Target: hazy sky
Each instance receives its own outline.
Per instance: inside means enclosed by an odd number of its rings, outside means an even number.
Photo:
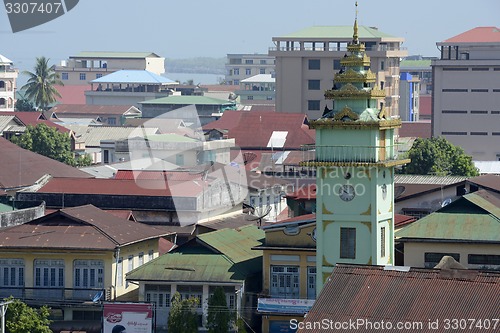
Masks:
[[[250,1],[206,0],[176,1],[156,0],[81,0],[77,6],[63,16],[42,25],[23,32],[12,33],[5,10],[0,10],[0,53],[9,58],[21,69],[31,69],[35,57],[43,55],[50,58],[53,64],[81,51],[151,51],[167,58],[189,58],[201,56],[214,57],[225,57],[227,53],[266,53],[272,45],[272,38],[290,33],[315,25],[352,25],[354,18],[354,0],[254,0]],[[380,31],[396,36],[405,38],[404,46],[408,48],[409,54],[421,54],[427,56],[437,56],[436,42],[449,38],[478,26],[500,26],[500,0],[420,0],[416,1],[394,0],[359,0],[359,25],[378,26]]]

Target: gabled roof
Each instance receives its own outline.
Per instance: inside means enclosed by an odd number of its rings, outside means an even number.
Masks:
[[[273,83],[275,82],[275,78],[270,74],[258,74],[253,76],[252,76],[245,79],[241,80],[242,83]]]
[[[166,85],[164,84],[175,85],[179,83],[177,82],[146,70],[120,70],[115,72],[114,72],[97,79],[91,81],[91,83],[98,84],[114,83],[119,84],[136,84],[159,85]]]
[[[18,146],[3,138],[0,138],[1,165],[0,172],[0,188],[13,188],[33,185],[45,175],[49,174],[56,177],[90,178],[90,175],[73,167],[49,158],[21,148]]]
[[[14,63],[11,60],[4,56],[0,54],[0,64],[4,65],[9,64],[7,65],[11,65]]]
[[[171,104],[176,105],[231,105],[235,103],[227,100],[218,99],[205,96],[199,96],[183,95],[179,96],[173,95],[172,96],[164,97],[156,99],[144,101],[139,103],[143,105],[156,104],[162,104],[167,105]]]
[[[84,51],[78,53],[74,56],[70,56],[69,58],[74,58],[78,57],[85,58],[136,58],[143,59],[141,58],[151,57],[160,58],[160,56],[155,53],[151,52],[119,52],[97,51]]]
[[[254,274],[262,270],[262,265],[261,261],[262,251],[258,250],[251,250],[252,246],[261,244],[259,240],[264,238],[264,233],[255,226],[248,226],[238,229],[223,229],[197,236],[197,239],[178,247],[174,252],[163,255],[141,266],[127,274],[127,280],[142,281],[183,281],[192,283],[201,282],[216,282],[241,283],[250,274]]]
[[[396,232],[396,236],[401,241],[447,241],[451,242],[500,243],[500,194],[485,190],[482,190],[466,195],[404,228]]]
[[[59,132],[68,133],[71,131],[66,128],[46,119],[45,115],[39,112],[18,111],[16,112],[0,112],[0,118],[8,117],[13,116],[16,118],[18,124],[23,127],[32,126],[36,126],[42,123],[49,127],[56,128]],[[24,129],[18,127],[14,130],[24,132]],[[3,128],[6,130],[13,131],[15,128],[9,128],[11,129]],[[2,128],[0,123],[0,125],[0,131]]]
[[[220,119],[203,126],[203,130],[207,131],[212,129],[227,130],[228,138],[235,138],[237,146],[248,149],[255,148],[267,148],[268,150],[279,149],[299,149],[302,145],[315,143],[314,135],[315,131],[309,129],[307,116],[305,114],[251,111],[225,111]]]
[[[482,175],[477,177],[469,178],[467,181],[468,183],[477,185],[478,186],[482,188],[485,188],[496,192],[500,192],[500,176],[498,175]]]
[[[118,246],[122,246],[150,239],[158,238],[167,234],[153,227],[118,217],[91,205],[62,209],[29,222],[0,231],[0,248],[63,249],[111,250]]]
[[[487,27],[477,27],[445,40],[441,43],[500,43],[500,28],[492,26]]]
[[[55,113],[59,119],[59,117],[69,117],[73,114],[82,115],[82,114],[95,116],[100,115],[116,115],[120,116],[125,115],[140,115],[141,111],[134,106],[128,105],[86,105],[64,104],[58,104],[50,109],[49,111]]]
[[[237,263],[252,259],[259,257],[261,253],[253,251],[252,247],[260,245],[265,236],[264,231],[253,225],[248,225],[237,229],[223,229],[208,233],[203,234],[198,236],[198,240],[213,249],[229,258],[233,263]]]
[[[383,322],[392,324],[392,330],[411,333],[424,333],[437,332],[428,323],[439,320],[439,332],[444,321],[451,318],[497,318],[500,305],[500,297],[491,297],[499,294],[500,273],[465,270],[433,269],[422,269],[410,268],[406,270],[395,267],[337,264],[313,306],[302,324],[305,329],[299,329],[298,333],[306,333],[333,331],[337,330],[325,330],[313,324],[323,322],[326,317],[328,322],[337,323],[350,322],[361,323],[357,320],[363,319],[362,324],[354,329],[340,330],[347,332],[367,332],[390,331],[391,329],[373,329],[373,324],[379,325]],[[396,324],[401,322],[410,323],[409,329],[395,330]],[[477,333],[484,332],[484,328],[473,326],[467,328],[467,332]],[[414,324],[421,323],[420,327]]]
[[[273,37],[273,40],[287,38],[299,38],[322,39],[327,38],[344,39],[351,42],[353,35],[353,25],[347,25],[345,26],[313,26],[279,37]],[[358,29],[358,35],[360,40],[367,39],[396,38],[394,36],[384,33],[373,27],[359,26]]]

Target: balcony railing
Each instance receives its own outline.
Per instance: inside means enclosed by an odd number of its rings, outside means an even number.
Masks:
[[[96,288],[81,289],[79,288],[38,288],[16,287],[0,288],[0,298],[6,298],[10,296],[21,299],[23,301],[34,301],[41,300],[46,301],[69,302],[90,302],[94,301],[97,295],[97,297],[101,294],[100,301],[110,300],[111,296],[110,289]]]
[[[318,165],[322,163],[331,164],[374,164],[400,161],[404,163],[405,159],[405,156],[399,152],[396,145],[378,146],[354,146],[340,145],[336,146],[316,145],[307,145],[302,147],[302,165],[314,164]]]
[[[329,51],[348,52],[347,47],[340,47],[334,46],[326,47],[322,46],[308,47],[303,47],[295,45],[293,46],[269,47],[271,48],[267,49],[271,52],[282,51],[280,52],[287,51]],[[405,47],[391,47],[383,45],[376,46],[366,47],[366,51],[405,51],[408,49]]]

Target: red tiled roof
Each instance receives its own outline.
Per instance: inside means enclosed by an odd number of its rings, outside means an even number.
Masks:
[[[356,323],[360,320],[371,325],[361,325],[355,329],[346,328],[339,331],[346,332],[376,332],[387,331],[417,333],[444,332],[444,320],[452,318],[462,319],[469,318],[497,318],[500,307],[500,298],[492,295],[500,295],[500,272],[440,269],[419,269],[411,268],[408,272],[399,270],[386,270],[379,266],[337,264],[314,304],[302,323],[303,329],[299,329],[296,333],[329,332],[337,331],[336,329],[325,330],[313,324],[324,322],[325,317],[331,323],[352,322]],[[467,327],[467,332],[476,333],[484,333],[484,327],[475,326]],[[380,325],[382,321],[394,325],[391,329],[374,329],[374,325]],[[398,322],[409,323],[408,329],[400,330],[395,329]],[[429,326],[429,322],[434,322],[439,320],[439,330]],[[422,322],[422,327],[412,324]]]
[[[132,211],[130,210],[104,210],[104,211],[113,215],[120,218],[124,219],[129,220],[132,215]]]
[[[228,131],[227,136],[236,140],[236,145],[240,147],[249,149],[254,148],[267,148],[269,142],[272,134],[276,131],[287,131],[288,133],[284,146],[278,149],[299,149],[302,145],[314,143],[314,130],[310,130],[307,124],[307,116],[304,114],[250,111],[225,111],[222,117],[218,120],[203,126],[204,130],[216,129]],[[271,146],[267,149],[271,150]]]
[[[500,29],[493,26],[487,27],[477,27],[455,36],[445,40],[442,42],[449,43],[500,43]]]
[[[138,170],[134,171],[130,170],[118,170],[115,175],[114,179],[123,180],[133,180],[137,179],[142,180],[156,180],[179,181],[191,181],[196,179],[200,180],[203,176],[199,173],[193,173],[186,171],[164,171],[142,170]]]
[[[419,100],[419,115],[422,116],[431,116],[432,112],[432,95],[420,95]]]
[[[36,126],[42,123],[50,127],[56,128],[59,132],[68,133],[71,131],[64,127],[54,123],[46,119],[43,113],[38,112],[34,111],[31,112],[27,111],[19,112],[0,112],[0,115],[9,115],[9,116],[13,115],[25,126]]]
[[[92,89],[90,85],[66,85],[64,86],[54,86],[61,96],[57,98],[57,102],[64,104],[85,104],[86,102],[85,96],[84,92]]]
[[[60,117],[70,116],[74,114],[79,115],[105,115],[109,114],[118,115],[122,115],[128,111],[134,106],[130,105],[83,105],[63,104],[59,104],[48,110],[55,113]]]
[[[46,174],[49,174],[55,177],[61,177],[88,178],[93,177],[87,173],[65,164],[49,158],[21,148],[18,146],[3,138],[0,138],[1,165],[0,172],[0,187],[7,188],[12,188],[32,185]]]
[[[399,136],[402,137],[429,138],[430,138],[432,130],[432,125],[430,121],[420,121],[418,122],[402,122],[402,126],[399,130]]]
[[[115,216],[91,205],[63,209],[29,222],[0,231],[0,248],[18,248],[83,249],[112,250],[118,245],[123,245],[154,238],[158,238],[167,234],[159,229]]]
[[[394,214],[394,226],[396,227],[400,227],[411,223],[416,221],[416,218],[414,217],[401,214]]]

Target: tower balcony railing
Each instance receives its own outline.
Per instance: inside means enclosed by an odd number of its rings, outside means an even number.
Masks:
[[[289,46],[269,47],[268,51],[273,52],[281,51],[279,52],[288,51],[327,51],[344,52],[348,51],[347,47],[342,46],[338,48],[336,45],[327,47],[319,45],[314,47],[294,45]],[[405,51],[408,49],[405,47],[392,47],[385,45],[374,46],[366,47],[366,51]]]
[[[306,145],[302,147],[302,160],[301,165],[308,166],[337,165],[369,165],[373,164],[388,165],[393,165],[404,164],[408,162],[404,153],[400,152],[397,145],[373,146],[330,145]]]
[[[97,298],[101,301],[110,300],[111,296],[111,288],[71,288],[39,287],[10,287],[6,288],[0,289],[0,298],[6,298],[12,296],[26,302],[31,302],[39,300],[54,301],[63,303],[68,302],[91,302]]]

